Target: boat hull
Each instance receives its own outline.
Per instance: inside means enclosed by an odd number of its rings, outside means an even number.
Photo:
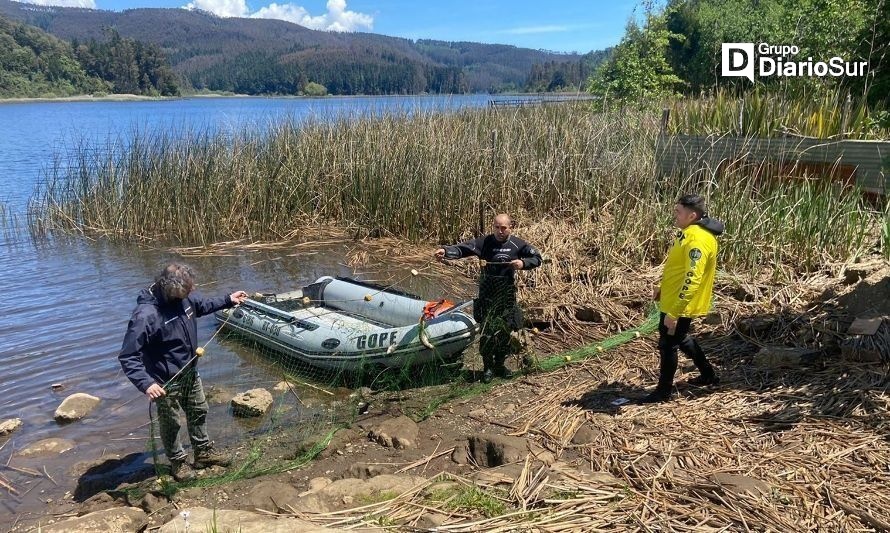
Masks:
[[[217,312],[216,317],[221,326],[277,352],[316,368],[332,371],[362,372],[370,369],[399,368],[435,363],[454,362],[474,340],[477,329],[475,321],[466,313],[457,310],[430,319],[406,324],[414,310],[426,302],[400,294],[378,292],[368,301],[368,286],[322,277],[331,287],[328,293],[337,295],[339,299],[326,301],[322,298],[307,303],[302,291],[265,296],[266,302],[250,299],[237,308]],[[387,316],[379,311],[385,304],[392,309],[396,324],[382,322]],[[375,305],[378,310],[373,318],[367,318],[360,307],[364,304]]]

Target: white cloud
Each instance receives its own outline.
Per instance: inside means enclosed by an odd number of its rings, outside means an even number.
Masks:
[[[48,6],[71,7],[96,9],[96,5],[94,0],[18,0],[14,0],[21,3],[25,3],[43,6]]]
[[[280,4],[272,3],[250,14],[245,0],[194,0],[185,6],[185,9],[199,9],[207,11],[221,17],[244,17],[274,19],[284,20],[317,30],[350,32],[365,29],[370,30],[373,26],[373,16],[348,10],[346,4],[346,0],[328,0],[326,13],[315,16],[311,15],[304,7],[291,3]]]
[[[195,0],[183,7],[190,10],[198,9],[210,12],[220,17],[247,17],[249,13],[245,0]]]
[[[263,18],[284,20],[302,25],[308,25],[304,22],[313,18],[303,7],[293,4],[280,4],[273,3],[268,6],[262,8],[250,15],[253,18]]]

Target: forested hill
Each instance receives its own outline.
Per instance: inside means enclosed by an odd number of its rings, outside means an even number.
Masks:
[[[122,38],[111,30],[103,42],[92,41],[82,44],[71,44],[32,26],[10,20],[0,15],[0,97],[62,97],[86,94],[119,93],[150,95],[177,95],[179,91],[173,74],[156,46]]]
[[[124,37],[159,46],[186,88],[254,94],[298,94],[311,82],[318,83],[334,94],[382,94],[451,93],[526,89],[533,69],[547,71],[558,82],[542,84],[553,90],[577,86],[576,77],[588,72],[600,55],[562,54],[503,45],[425,40],[416,41],[367,33],[339,33],[318,31],[280,20],[221,18],[204,12],[179,9],[136,9],[119,12],[73,8],[43,7],[0,0],[0,13],[38,27],[65,40],[103,40],[107,28],[112,28]]]

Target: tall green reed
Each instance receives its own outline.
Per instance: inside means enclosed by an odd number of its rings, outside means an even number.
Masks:
[[[498,211],[510,211],[524,224],[551,217],[578,221],[579,233],[566,240],[594,234],[596,248],[607,251],[612,264],[647,265],[659,263],[664,253],[664,232],[674,200],[680,192],[699,191],[707,195],[715,215],[727,220],[723,259],[727,268],[753,272],[783,272],[783,265],[811,271],[824,261],[862,253],[880,218],[854,193],[815,181],[764,184],[741,169],[718,176],[655,177],[654,147],[658,129],[657,115],[641,112],[594,113],[581,104],[531,108],[461,111],[448,114],[429,113],[306,122],[282,121],[264,132],[244,131],[234,135],[211,135],[204,133],[140,135],[101,154],[84,147],[67,167],[59,167],[35,197],[36,212],[31,224],[44,229],[93,233],[126,239],[143,239],[182,243],[207,243],[233,239],[275,239],[324,224],[340,224],[358,233],[390,234],[418,241],[445,242],[469,236]],[[581,228],[604,223],[610,219],[608,232],[586,232]]]
[[[851,139],[890,139],[890,125],[886,118],[886,110],[869,108],[865,100],[847,101],[845,93],[839,91],[816,94],[805,94],[776,91],[769,92],[757,90],[738,95],[725,90],[719,90],[712,96],[696,99],[682,99],[671,104],[671,120],[669,130],[673,133],[696,135],[726,134],[737,136],[773,137],[785,134],[793,134],[824,139],[842,136]]]

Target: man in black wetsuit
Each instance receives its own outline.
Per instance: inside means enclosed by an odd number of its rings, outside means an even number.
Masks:
[[[480,351],[484,365],[483,382],[489,383],[495,375],[505,378],[511,377],[503,363],[510,352],[510,333],[520,328],[522,324],[521,313],[516,303],[515,271],[532,269],[541,265],[542,259],[538,251],[521,239],[511,235],[512,221],[508,214],[499,214],[494,218],[493,225],[494,233],[462,243],[437,249],[434,256],[438,259],[458,259],[474,255],[485,262],[479,281],[479,295],[474,305],[474,317],[481,325]]]

